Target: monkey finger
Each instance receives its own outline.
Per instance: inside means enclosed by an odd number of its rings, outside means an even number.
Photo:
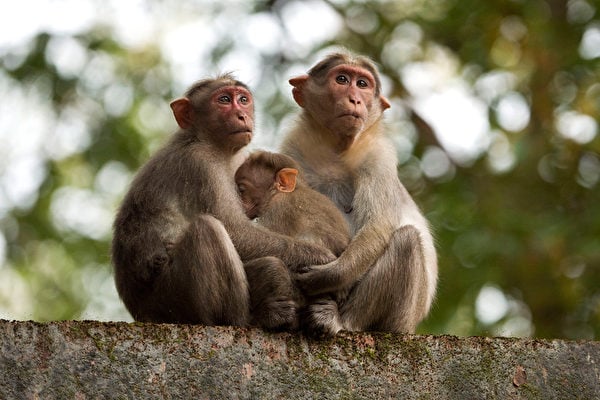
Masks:
[[[309,279],[309,271],[304,271],[306,272],[300,272],[294,273],[292,274],[292,278],[301,289],[304,285]]]
[[[313,264],[318,265],[322,265],[327,264],[337,259],[336,255],[332,252],[328,250],[321,256],[317,256],[313,262]]]
[[[321,265],[329,263],[333,261],[337,258],[333,252],[326,248],[321,246],[310,243],[303,243],[307,248],[307,261],[312,264],[317,265]]]
[[[319,274],[315,271],[306,272],[301,274],[294,274],[293,278],[296,284],[301,290],[307,294],[313,294],[321,292],[319,282]]]
[[[271,330],[275,330],[288,329],[293,330],[297,329],[298,324],[297,317],[297,303],[288,297],[284,296],[275,296],[270,298],[253,311],[254,317],[254,323],[263,328]]]
[[[307,273],[311,271],[311,266],[307,265],[300,265],[295,271],[296,274],[303,274]]]

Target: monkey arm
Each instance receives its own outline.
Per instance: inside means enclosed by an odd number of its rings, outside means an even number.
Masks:
[[[308,294],[313,295],[339,290],[350,286],[361,278],[375,263],[381,256],[387,247],[394,231],[404,223],[403,218],[405,211],[416,207],[407,192],[398,180],[393,155],[385,156],[386,151],[377,151],[377,157],[373,154],[356,170],[352,217],[354,226],[357,232],[345,251],[338,259],[326,265],[309,267],[297,276],[297,282]]]
[[[349,287],[363,276],[383,253],[388,243],[393,229],[391,225],[384,220],[379,223],[372,223],[362,228],[352,240],[342,255],[336,260],[324,265],[313,265],[302,270],[296,276],[296,281],[306,294],[315,295],[338,291]]]
[[[266,256],[274,256],[280,258],[288,267],[295,269],[300,266],[316,264],[318,265],[328,263],[335,259],[335,255],[330,250],[318,245],[294,239],[288,236],[271,231],[254,223],[245,216],[240,206],[238,211],[236,206],[235,212],[222,220],[242,260],[247,261]]]
[[[363,276],[379,258],[383,254],[396,227],[390,221],[383,218],[373,218],[359,230],[346,249],[338,259],[325,265],[314,265],[304,269],[296,277],[298,285],[309,295],[316,295],[335,291],[349,287]]]
[[[333,260],[335,256],[330,250],[318,245],[294,239],[288,236],[276,233],[252,223],[249,220],[248,223],[236,223],[230,235],[235,246],[242,260],[246,261],[261,257],[270,256],[274,256],[279,258],[290,268],[295,269],[300,266],[315,264],[324,264]]]
[[[421,239],[416,245],[421,246],[425,258],[427,303],[428,308],[434,295],[437,278],[437,265],[433,241],[425,220],[401,183],[397,182],[389,182],[388,189],[383,191],[382,195],[372,199],[372,186],[369,190],[363,191],[358,188],[355,198],[355,220],[362,224],[356,235],[341,256],[336,260],[328,264],[308,267],[295,277],[297,283],[307,295],[318,295],[348,288],[361,279],[378,261],[389,247],[394,232],[404,226],[411,226],[418,231]],[[367,193],[371,198],[362,198],[362,201],[368,200],[372,208],[361,209],[359,205],[361,201],[361,193]]]

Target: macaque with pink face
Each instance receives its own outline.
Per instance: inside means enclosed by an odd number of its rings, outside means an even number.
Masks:
[[[309,311],[312,329],[332,334],[341,330],[358,331],[368,330],[412,333],[429,311],[435,294],[437,281],[437,259],[433,239],[426,220],[398,177],[396,153],[393,143],[386,135],[386,127],[382,120],[383,112],[391,105],[381,93],[381,83],[376,67],[368,58],[342,51],[328,56],[311,68],[307,74],[290,79],[294,99],[302,109],[297,124],[285,135],[280,151],[290,156],[298,163],[305,180],[310,186],[330,198],[345,215],[350,225],[353,238],[339,258],[325,265],[314,265],[299,271],[295,280],[307,296],[312,296],[339,291],[348,291],[348,296],[334,304],[315,304]]]
[[[251,141],[254,130],[254,107],[252,95],[246,86],[228,74],[214,79],[202,80],[192,86],[185,95],[171,103],[174,116],[180,128],[165,146],[140,169],[122,203],[115,220],[112,253],[117,289],[128,310],[137,321],[215,325],[255,325],[270,329],[283,329],[296,323],[297,311],[289,269],[308,264],[323,264],[335,259],[334,254],[326,248],[272,232],[249,221],[240,205],[233,175],[245,157],[240,151]]]

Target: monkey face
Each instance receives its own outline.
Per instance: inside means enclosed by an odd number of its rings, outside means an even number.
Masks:
[[[352,137],[364,130],[367,121],[372,110],[375,96],[375,81],[371,73],[366,69],[346,64],[342,64],[330,69],[327,73],[324,86],[318,89],[314,101],[314,105],[310,111],[316,114],[326,128],[339,135]]]
[[[216,89],[211,95],[209,101],[211,111],[207,123],[207,127],[219,143],[236,150],[245,146],[252,140],[254,124],[254,108],[252,94],[245,88],[240,86],[228,85]]]
[[[183,130],[191,132],[199,138],[208,139],[220,149],[236,151],[248,144],[252,138],[254,123],[254,108],[252,95],[248,89],[240,83],[227,77],[215,80],[205,80],[199,82],[189,90],[186,96],[175,100],[170,104],[179,127]]]
[[[235,177],[236,184],[244,210],[249,219],[253,219],[259,217],[264,207],[269,201],[273,195],[272,191],[274,178],[273,177],[273,172],[254,164],[250,158],[240,166],[236,172]]]
[[[360,134],[372,126],[379,120],[384,110],[390,106],[388,100],[381,94],[380,81],[375,67],[368,59],[340,53],[336,53],[329,56],[314,66],[307,74],[292,78],[288,82],[293,86],[292,93],[294,99],[318,125],[322,127],[320,131],[334,139],[337,150],[346,151],[356,140]]]

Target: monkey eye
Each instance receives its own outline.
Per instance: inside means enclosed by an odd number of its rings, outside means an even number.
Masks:
[[[232,100],[231,99],[228,95],[223,95],[219,97],[218,100],[219,103],[228,103]]]
[[[362,79],[359,79],[357,82],[357,86],[361,88],[366,88],[370,85],[369,84],[366,80]]]
[[[336,82],[340,84],[344,84],[349,82],[348,78],[344,75],[338,75],[336,78]]]
[[[244,185],[241,184],[237,186],[238,190],[238,191],[240,194],[244,192],[246,189]]]
[[[247,104],[249,102],[249,98],[247,96],[243,95],[241,95],[239,101],[243,104]]]

